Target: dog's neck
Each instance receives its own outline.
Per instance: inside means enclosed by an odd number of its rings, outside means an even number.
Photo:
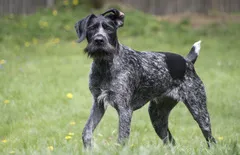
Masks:
[[[115,47],[116,51],[111,55],[98,58],[97,57],[93,58],[93,61],[94,63],[106,66],[110,66],[109,67],[113,65],[113,63],[114,59],[115,59],[121,55],[122,47],[122,46],[117,40]]]

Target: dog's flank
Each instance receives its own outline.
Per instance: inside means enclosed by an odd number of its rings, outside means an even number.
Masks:
[[[186,58],[174,53],[162,52],[139,52],[132,49],[119,43],[117,36],[117,29],[124,25],[124,13],[115,9],[111,9],[98,16],[92,14],[83,19],[76,24],[76,31],[81,42],[85,38],[89,41],[85,51],[93,60],[89,77],[89,88],[93,97],[93,103],[91,112],[88,120],[84,128],[82,136],[84,147],[92,147],[92,136],[95,129],[103,116],[108,104],[116,109],[119,117],[118,143],[124,144],[130,135],[130,129],[132,113],[150,101],[148,112],[153,126],[158,136],[162,139],[164,144],[170,143],[174,145],[175,141],[168,127],[168,118],[171,111],[180,100],[184,103],[198,124],[208,144],[215,141],[211,132],[210,118],[207,110],[205,89],[203,83],[196,73],[194,68],[194,64],[199,54],[201,41],[195,42]]]

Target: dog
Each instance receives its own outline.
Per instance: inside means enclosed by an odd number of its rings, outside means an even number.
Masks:
[[[199,54],[201,41],[194,43],[189,53],[185,58],[177,54],[165,52],[139,52],[132,49],[119,43],[117,35],[118,28],[122,27],[124,23],[124,13],[116,9],[110,9],[99,15],[91,14],[75,24],[75,28],[79,39],[78,42],[82,42],[86,37],[88,44],[84,51],[93,60],[89,77],[89,88],[93,97],[93,102],[90,115],[84,128],[82,135],[83,144],[85,148],[92,148],[92,137],[94,130],[102,118],[108,105],[110,105],[115,108],[119,116],[118,141],[120,144],[124,145],[129,137],[130,133],[130,127],[133,111],[137,110],[150,101],[148,110],[151,122],[157,134],[162,140],[164,144],[171,144],[175,145],[175,141],[168,127],[168,119],[170,112],[179,101],[183,102],[186,106],[199,126],[207,142],[208,146],[212,143],[216,143],[211,131],[210,119],[206,104],[206,95],[203,83],[195,71],[194,64]]]

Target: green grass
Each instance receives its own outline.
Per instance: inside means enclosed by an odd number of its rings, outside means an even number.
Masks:
[[[77,154],[92,153],[83,151],[81,137],[81,133],[90,111],[91,103],[91,95],[88,89],[88,78],[89,68],[92,60],[87,58],[82,51],[87,43],[77,44],[73,41],[77,39],[73,27],[75,22],[85,16],[90,12],[87,7],[77,7],[72,10],[68,8],[59,8],[57,16],[53,16],[51,10],[42,10],[31,16],[7,16],[0,19],[1,28],[0,33],[0,59],[7,61],[0,66],[0,154]],[[129,143],[126,147],[121,147],[116,143],[117,135],[117,115],[114,109],[109,107],[103,119],[94,133],[94,139],[95,147],[92,154],[216,154],[240,154],[239,134],[240,128],[240,98],[239,94],[240,90],[239,80],[240,76],[239,47],[240,25],[228,23],[220,25],[212,25],[194,30],[188,22],[182,22],[178,24],[172,24],[165,21],[156,21],[153,16],[144,14],[135,10],[126,10],[125,26],[119,30],[119,40],[124,44],[138,50],[155,50],[172,51],[183,55],[187,54],[192,44],[199,39],[203,41],[200,55],[195,65],[196,70],[204,82],[206,87],[208,99],[208,107],[211,117],[213,134],[219,143],[210,149],[206,148],[206,143],[198,126],[184,105],[180,102],[172,112],[170,118],[170,128],[177,143],[176,147],[164,146],[155,133],[150,122],[147,110],[147,105],[134,113],[131,129],[132,130]],[[71,140],[65,139],[69,132],[74,133]],[[66,97],[67,92],[73,94],[72,100]],[[42,27],[39,21],[47,22],[48,26]],[[53,151],[48,150],[48,146],[53,146]],[[73,120],[76,125],[70,125]],[[10,100],[6,105],[6,100]]]

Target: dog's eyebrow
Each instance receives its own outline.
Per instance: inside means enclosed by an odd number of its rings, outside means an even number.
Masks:
[[[99,23],[94,23],[87,26],[89,27],[87,28],[92,27],[98,27],[99,25]]]
[[[111,20],[110,22],[113,24],[106,23],[108,22],[103,22],[102,24],[103,26],[107,26],[113,28],[115,28],[111,25],[114,24]]]

